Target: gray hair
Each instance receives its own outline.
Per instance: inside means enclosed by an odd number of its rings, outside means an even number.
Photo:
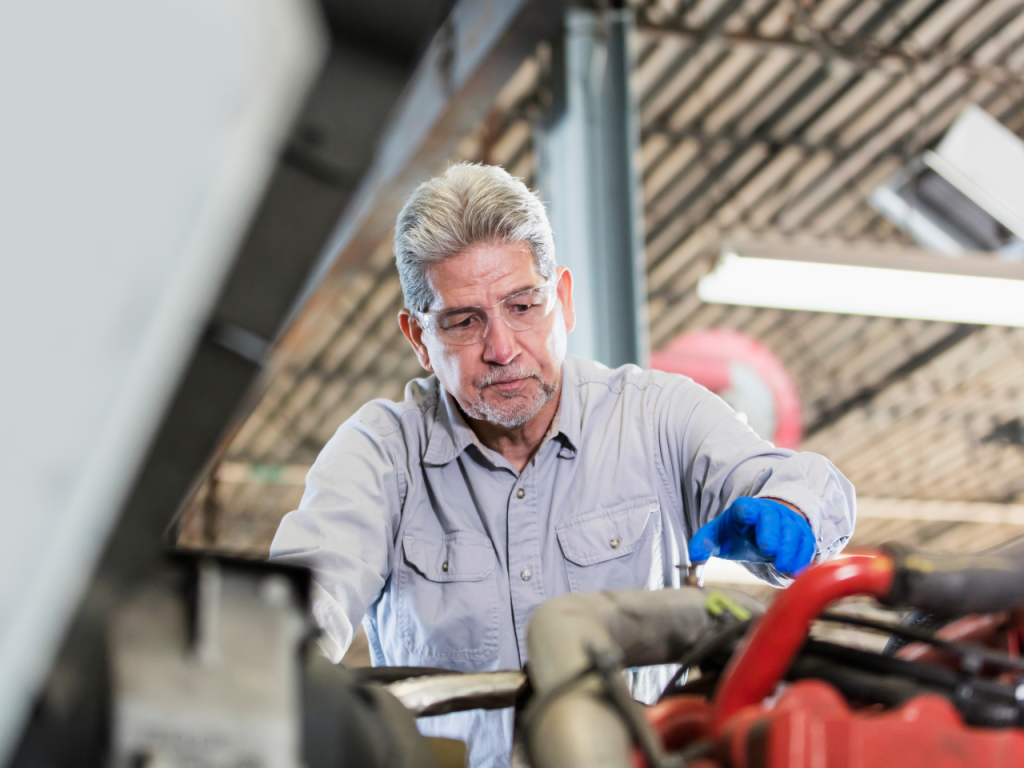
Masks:
[[[409,198],[397,219],[394,250],[406,307],[414,311],[427,311],[435,298],[426,275],[428,265],[458,255],[473,244],[488,242],[510,243],[524,242],[530,247],[536,271],[547,280],[553,277],[556,269],[552,231],[542,203],[521,180],[512,176],[500,167],[473,163],[461,163],[450,166],[444,174],[421,184]]]

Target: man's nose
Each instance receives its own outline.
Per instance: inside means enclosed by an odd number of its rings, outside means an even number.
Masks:
[[[520,351],[515,331],[500,317],[492,317],[484,341],[484,359],[488,362],[504,365],[513,361]]]

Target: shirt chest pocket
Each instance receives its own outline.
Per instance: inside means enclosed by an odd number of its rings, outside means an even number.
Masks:
[[[556,527],[557,537],[565,559],[569,587],[574,592],[643,588],[652,589],[660,588],[664,582],[659,504],[656,498],[645,498],[568,520]]]
[[[402,540],[403,562],[399,570],[396,600],[399,630],[413,663],[427,664],[441,660],[462,661],[484,661],[497,653],[499,616],[495,573],[496,557],[491,543],[486,537],[468,532],[458,532],[442,536],[408,531]]]

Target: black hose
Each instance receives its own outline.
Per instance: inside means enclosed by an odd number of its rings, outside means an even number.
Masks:
[[[886,675],[901,676],[914,679],[925,685],[952,693],[969,678],[974,692],[1008,702],[1016,702],[1014,689],[990,679],[980,678],[971,680],[971,673],[957,671],[943,667],[925,663],[909,661],[822,641],[808,640],[803,652],[829,659],[845,665]]]
[[[900,627],[934,633],[956,619],[948,618],[941,618],[922,610],[914,610],[907,614],[900,622]],[[915,641],[903,635],[894,633],[890,638],[883,651],[883,655],[894,655],[905,646]]]
[[[916,696],[927,693],[940,695],[951,701],[968,724],[987,727],[1008,727],[1021,725],[1022,714],[1011,687],[991,680],[973,679],[944,668],[882,656],[821,641],[809,641],[788,672],[787,679],[821,679],[835,686],[843,695],[856,704],[881,704],[887,707],[895,707]]]
[[[888,707],[895,707],[925,692],[945,694],[946,692],[936,688],[930,688],[908,678],[881,674],[840,664],[818,656],[807,655],[796,658],[787,675],[787,679],[793,680],[806,679],[820,679],[833,685],[851,702],[858,705],[873,704],[882,704]]]
[[[924,553],[896,544],[888,544],[883,547],[893,560],[895,567],[892,590],[881,602],[891,606],[921,609],[938,616],[960,616],[973,613],[990,613],[1013,609],[1024,605],[1024,542],[1014,542],[1012,546],[992,551],[972,554]]]
[[[963,659],[968,658],[973,662],[980,662],[1011,670],[1024,671],[1024,659],[976,645],[971,645],[943,639],[935,636],[932,632],[915,627],[896,625],[867,618],[835,613],[826,613],[819,616],[818,620],[878,630],[916,642],[926,643],[935,647],[950,655]]]
[[[698,665],[704,660],[727,644],[731,644],[743,635],[751,625],[753,620],[736,621],[725,624],[716,630],[708,633],[695,643],[679,661],[680,667],[666,686],[659,698],[659,701],[678,692],[677,684],[684,674],[691,668]]]
[[[939,616],[919,608],[914,608],[900,623],[901,627],[934,632],[943,627],[960,615],[964,615],[961,608],[952,615]],[[1024,561],[1024,536],[1019,536],[978,553],[986,558],[994,556],[1017,561]],[[883,652],[887,655],[893,655],[910,642],[911,638],[895,634],[890,639]]]

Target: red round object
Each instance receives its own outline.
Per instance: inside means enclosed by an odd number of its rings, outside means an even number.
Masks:
[[[757,422],[774,425],[773,434],[761,434],[782,448],[797,448],[802,437],[802,425],[800,401],[795,383],[781,362],[761,343],[743,334],[729,330],[712,329],[681,334],[661,350],[651,354],[651,368],[667,372],[682,374],[721,396],[736,408],[736,402],[731,393],[755,407],[762,390],[770,395],[771,405],[747,416],[753,427]]]

